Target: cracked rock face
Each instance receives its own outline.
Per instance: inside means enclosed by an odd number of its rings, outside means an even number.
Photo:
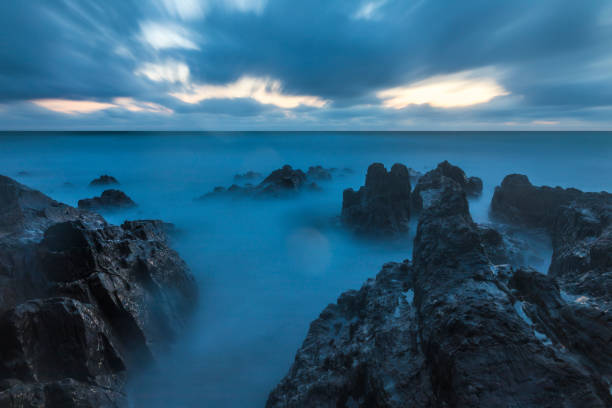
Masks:
[[[565,290],[577,296],[589,296],[607,304],[605,310],[610,310],[612,297],[612,194],[605,192],[596,193],[584,192],[580,190],[533,186],[524,175],[508,175],[495,191],[491,206],[492,214],[505,221],[526,226],[543,228],[550,234],[553,247],[553,254],[548,274],[557,279]]]
[[[611,322],[589,305],[579,304],[563,292],[555,278],[524,268],[516,270],[506,265],[493,265],[483,240],[496,240],[482,231],[471,219],[464,186],[444,175],[430,191],[420,216],[412,263],[387,264],[374,280],[368,280],[359,291],[346,292],[314,321],[289,373],[271,393],[267,403],[268,407],[541,407],[612,407],[612,397],[609,392],[608,359],[597,361],[596,354],[608,354]]]
[[[152,362],[157,355],[164,351],[184,326],[197,298],[197,289],[192,275],[184,262],[168,245],[165,231],[168,226],[160,221],[129,221],[119,226],[110,225],[99,215],[61,204],[8,178],[0,176],[0,349],[0,406],[13,407],[35,406],[58,407],[121,407],[126,405],[124,390],[126,371]]]
[[[381,163],[374,163],[368,167],[365,184],[358,191],[348,188],[343,194],[342,212],[341,217],[343,223],[357,233],[372,235],[386,235],[391,236],[407,232],[409,227],[410,213],[411,176],[405,165],[395,163],[388,172]]]

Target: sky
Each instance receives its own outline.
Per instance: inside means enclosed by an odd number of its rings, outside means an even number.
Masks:
[[[502,1],[480,0],[139,0],[42,0],[0,1],[0,130],[429,130],[612,130],[612,2],[601,0],[522,0]]]

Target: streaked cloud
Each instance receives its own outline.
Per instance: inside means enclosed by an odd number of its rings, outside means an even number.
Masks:
[[[253,12],[257,14],[262,12],[266,5],[267,0],[220,0],[220,3],[228,9],[243,12]]]
[[[448,108],[465,107],[489,102],[496,97],[510,94],[491,76],[485,76],[487,70],[472,70],[453,74],[436,76],[404,86],[390,88],[379,92],[375,95],[383,101],[383,107],[394,109],[402,109],[411,105],[428,105],[439,108]]]
[[[203,16],[205,11],[205,6],[201,0],[159,0],[163,6],[167,11],[170,15],[184,19],[184,20],[195,19],[199,18]]]
[[[221,129],[245,128],[322,129],[434,129],[471,128],[535,129],[570,128],[609,129],[612,125],[612,64],[609,50],[612,8],[607,2],[542,1],[517,0],[501,7],[495,2],[465,0],[461,2],[362,0],[333,2],[321,0],[106,0],[101,2],[61,1],[0,1],[0,38],[12,39],[0,48],[0,128],[40,127],[49,128],[81,127],[85,124],[125,128],[167,124],[167,128],[210,126]],[[55,108],[69,112],[95,112],[99,114],[52,114],[31,100],[62,100]],[[482,66],[497,67],[504,72],[480,70],[450,81],[459,86],[449,87],[449,75]],[[251,75],[255,90],[236,92],[235,79]],[[176,110],[174,115],[140,112],[163,108],[140,104],[151,100]],[[319,106],[330,100],[324,109],[281,108],[285,106]],[[169,91],[187,100],[201,100],[190,105],[168,95]],[[118,95],[132,98],[121,106],[112,100]],[[536,124],[532,121],[561,122],[557,125]],[[421,89],[437,91],[418,96]],[[279,82],[276,91],[270,83]]]
[[[119,97],[113,99],[113,103],[83,100],[57,99],[38,99],[30,101],[36,105],[51,111],[70,115],[87,114],[109,109],[123,109],[132,112],[145,112],[171,114],[172,110],[161,105],[151,102],[137,101],[129,97]]]
[[[209,11],[214,8],[219,8],[230,11],[239,12],[252,12],[256,14],[260,14],[266,6],[267,0],[156,0],[169,15],[184,20],[192,20],[204,18]]]
[[[548,126],[557,125],[561,122],[558,121],[546,120],[536,120],[532,121],[532,124],[537,125],[541,125]]]
[[[181,92],[171,93],[172,96],[186,103],[195,104],[208,99],[226,99],[249,98],[263,104],[269,104],[286,109],[292,109],[301,105],[306,106],[321,108],[327,104],[326,100],[316,96],[284,94],[282,90],[282,85],[280,81],[267,78],[245,76],[234,82],[224,85],[195,85],[189,90],[185,92]]]
[[[38,99],[30,101],[36,105],[52,111],[67,114],[80,114],[97,112],[98,111],[116,107],[114,104],[94,101],[59,99]]]
[[[368,1],[362,4],[353,15],[353,18],[356,19],[371,20],[379,17],[379,9],[385,4],[387,0],[376,0],[374,1]]]
[[[162,105],[156,103],[144,101],[139,101],[134,99],[130,97],[119,97],[113,99],[113,104],[114,102],[116,108],[121,108],[131,112],[146,112],[153,113],[170,114],[174,113],[174,111]]]
[[[190,72],[189,68],[185,63],[170,59],[160,63],[146,63],[140,66],[134,73],[137,75],[145,76],[150,80],[156,82],[162,82],[164,81],[174,83],[182,83],[186,84],[189,82]]]
[[[193,39],[193,35],[190,31],[179,25],[168,23],[163,23],[147,21],[140,24],[141,31],[140,38],[142,42],[157,50],[168,49],[174,48],[178,49],[199,50],[199,47]]]

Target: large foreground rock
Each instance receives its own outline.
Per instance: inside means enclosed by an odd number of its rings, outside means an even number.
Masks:
[[[169,248],[165,232],[166,225],[160,221],[131,221],[119,226],[110,225],[99,215],[61,204],[8,178],[0,176],[0,333],[0,406],[14,407],[31,406],[64,407],[126,406],[124,390],[126,371],[152,362],[159,353],[163,352],[184,327],[197,298],[196,284],[188,268],[175,251]]]
[[[603,407],[612,406],[612,397],[609,391],[609,345],[612,323],[596,306],[577,302],[563,293],[554,279],[528,269],[515,270],[505,265],[493,265],[483,242],[483,231],[471,220],[464,186],[445,176],[436,187],[426,192],[429,199],[424,201],[414,245],[413,263],[387,264],[374,280],[370,280],[358,291],[349,291],[339,298],[337,304],[328,306],[313,323],[289,373],[271,393],[267,403],[268,407]]]
[[[343,197],[341,218],[343,223],[358,233],[381,235],[394,235],[404,233],[408,231],[410,217],[411,195],[410,173],[405,165],[395,163],[388,172],[382,163],[375,163],[370,165],[367,171],[365,183],[357,192],[350,188],[343,191]]]

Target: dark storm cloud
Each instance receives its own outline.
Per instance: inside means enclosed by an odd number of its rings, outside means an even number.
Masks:
[[[358,12],[369,1],[330,0],[291,1],[285,0],[254,1],[262,7],[243,8],[243,2],[161,0],[53,1],[32,0],[0,2],[0,119],[15,126],[38,117],[51,127],[102,123],[110,121],[122,127],[150,123],[152,114],[111,109],[93,114],[68,116],[29,106],[28,100],[46,98],[95,100],[110,103],[118,96],[162,104],[175,112],[158,118],[154,121],[187,128],[205,126],[212,117],[216,126],[232,128],[232,117],[257,118],[257,123],[273,126],[353,126],[394,127],[397,123],[424,125],[437,121],[495,124],[566,119],[608,124],[603,117],[612,103],[612,54],[608,48],[612,38],[612,7],[605,1],[558,0],[495,2],[482,0],[450,1],[418,0],[373,0],[370,14]],[[509,93],[488,104],[459,109],[444,109],[414,106],[396,110],[382,108],[375,92],[442,74],[448,74],[494,66],[498,83]],[[189,67],[189,83],[223,85],[247,76],[272,78],[282,83],[284,93],[316,96],[329,102],[325,108],[284,109],[241,97],[233,99],[208,99],[188,105],[167,94],[186,85],[182,80],[156,82],[135,73],[147,63],[163,66],[169,62]],[[169,27],[179,33],[171,44],[157,42],[156,27]],[[201,5],[198,13],[178,6]],[[143,27],[153,27],[151,37],[144,38]],[[170,3],[180,8],[164,8]]]

